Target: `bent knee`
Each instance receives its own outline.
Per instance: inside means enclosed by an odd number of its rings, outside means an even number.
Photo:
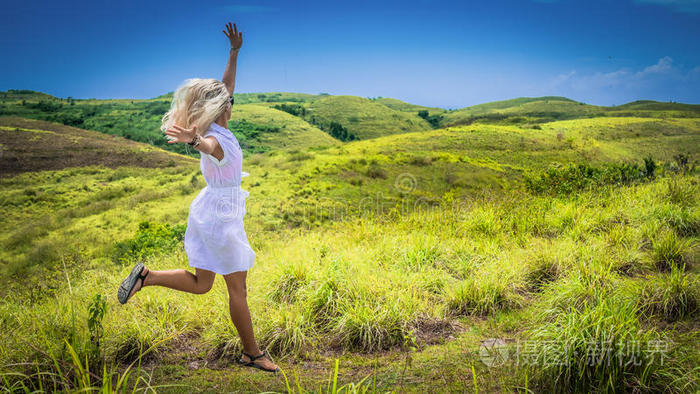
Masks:
[[[199,282],[201,283],[197,283],[197,287],[195,289],[195,293],[198,294],[204,294],[208,292],[212,289],[213,283],[214,282],[207,283],[203,283]]]

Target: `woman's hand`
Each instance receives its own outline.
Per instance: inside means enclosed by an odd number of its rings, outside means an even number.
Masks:
[[[229,39],[231,47],[236,50],[239,50],[242,45],[242,32],[238,32],[237,28],[234,23],[232,28],[230,21],[226,26],[227,31],[223,31],[224,33]]]
[[[193,139],[197,133],[197,126],[195,125],[190,129],[183,128],[176,125],[173,125],[172,127],[165,131],[165,134],[170,137],[168,143],[190,143]]]

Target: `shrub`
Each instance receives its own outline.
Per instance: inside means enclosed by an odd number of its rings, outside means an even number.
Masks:
[[[354,134],[350,133],[343,125],[337,122],[332,121],[326,131],[333,137],[342,141],[350,141],[358,139]]]
[[[289,160],[292,161],[303,161],[311,159],[314,157],[313,155],[305,152],[295,152],[290,155]]]
[[[134,238],[116,243],[113,249],[112,257],[115,262],[126,262],[174,250],[183,241],[186,225],[170,225],[145,221],[140,223]]]
[[[431,115],[430,116],[428,111],[426,110],[422,110],[418,112],[418,116],[422,118],[428,122],[433,128],[438,128],[443,118],[443,116],[438,114]]]
[[[420,166],[426,166],[431,164],[432,162],[432,157],[422,156],[417,155],[412,157],[408,160],[408,163],[413,165]]]
[[[655,177],[655,173],[657,166],[656,162],[654,161],[652,157],[646,157],[644,160],[645,170],[645,174],[647,178],[651,179]]]
[[[386,179],[387,175],[386,171],[376,164],[371,164],[367,170],[366,175],[371,178],[377,178]]]
[[[281,103],[283,104],[274,105],[273,108],[286,112],[292,115],[302,117],[306,115],[306,109],[303,105],[297,104],[287,104]]]
[[[562,168],[551,168],[541,175],[533,177],[526,177],[526,183],[529,190],[539,194],[561,194],[566,195],[578,191],[606,185],[627,185],[649,179],[646,170],[635,164],[605,164],[598,167],[587,164],[580,164],[572,165]]]

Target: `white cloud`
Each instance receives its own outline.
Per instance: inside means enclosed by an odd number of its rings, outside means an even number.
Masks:
[[[635,76],[640,77],[650,74],[659,74],[671,71],[673,67],[672,62],[674,61],[670,57],[666,56],[658,60],[656,64],[646,67],[643,71],[636,73]]]
[[[547,88],[547,94],[561,95],[586,101],[591,100],[602,104],[602,100],[608,104],[632,101],[638,99],[661,99],[665,100],[669,97],[678,98],[679,101],[688,100],[698,100],[696,91],[700,90],[700,66],[688,70],[675,65],[672,58],[664,56],[654,64],[647,66],[640,70],[624,68],[608,72],[598,72],[587,74],[580,73],[574,70],[551,77],[543,86]]]

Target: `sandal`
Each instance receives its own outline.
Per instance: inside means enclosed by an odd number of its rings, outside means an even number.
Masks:
[[[132,270],[128,277],[122,282],[118,289],[118,299],[121,304],[125,304],[129,298],[131,292],[139,279],[141,279],[142,288],[145,280],[150,270],[145,275],[141,275],[145,267],[143,263],[139,262]]]
[[[265,371],[272,372],[279,372],[280,368],[278,367],[274,369],[269,369],[254,363],[254,361],[260,358],[264,357],[272,362],[272,361],[267,351],[263,351],[260,355],[256,356],[250,355],[243,351],[242,354],[248,357],[251,361],[246,362],[239,360],[236,362],[244,366],[254,367]]]

